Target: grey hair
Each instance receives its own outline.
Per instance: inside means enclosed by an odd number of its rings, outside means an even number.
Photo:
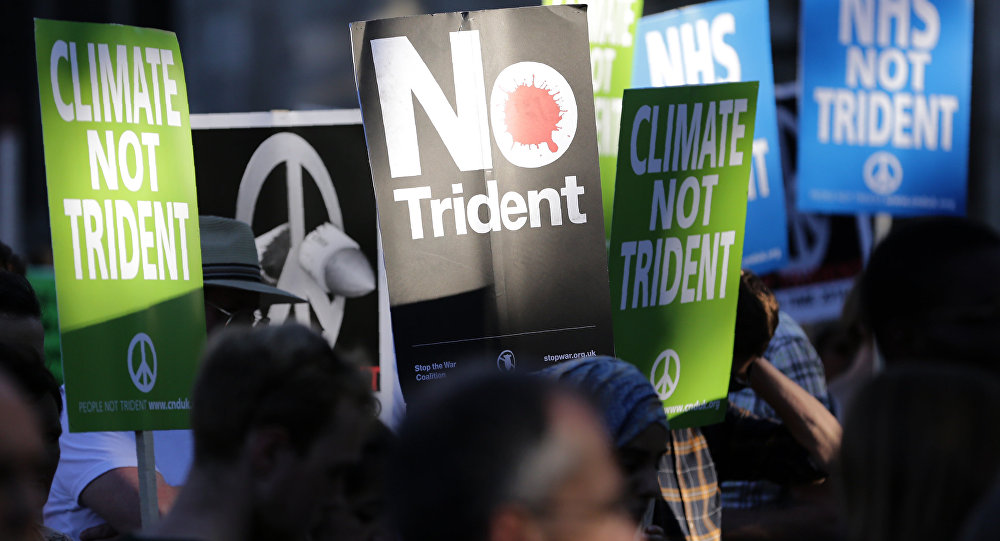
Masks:
[[[521,461],[506,491],[510,500],[519,502],[533,509],[538,509],[544,505],[555,487],[575,471],[581,460],[580,449],[558,432],[549,432],[538,445],[529,450]]]

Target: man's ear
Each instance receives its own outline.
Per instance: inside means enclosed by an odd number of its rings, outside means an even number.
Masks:
[[[245,451],[252,473],[256,476],[267,476],[276,469],[282,454],[287,450],[289,443],[288,433],[284,428],[275,426],[253,428],[246,437]]]
[[[540,541],[544,539],[544,535],[537,520],[527,509],[519,505],[504,505],[497,508],[491,516],[488,535],[488,541]]]

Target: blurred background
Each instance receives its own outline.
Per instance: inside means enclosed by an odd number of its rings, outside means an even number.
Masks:
[[[200,113],[341,108],[357,108],[348,24],[353,21],[424,13],[537,5],[537,0],[367,0],[362,2],[306,0],[163,0],[144,1],[110,0],[14,0],[5,2],[0,17],[0,40],[5,54],[0,55],[0,238],[35,264],[45,265],[51,259],[32,17],[98,22],[110,22],[174,30],[181,45],[191,113]],[[1000,114],[994,90],[1000,83],[1000,35],[990,29],[1000,18],[1000,3],[982,0],[975,4],[974,57],[968,215],[1000,228],[1000,183],[992,178],[1000,172],[1000,132],[995,121]],[[791,113],[795,111],[799,0],[770,0],[770,14],[774,68],[779,99]],[[829,230],[845,219],[847,228],[854,228],[855,217],[821,218],[790,227],[791,242],[793,261],[816,234],[818,222]],[[681,0],[645,0],[644,14],[651,14],[697,2]],[[857,228],[866,227],[859,218]]]

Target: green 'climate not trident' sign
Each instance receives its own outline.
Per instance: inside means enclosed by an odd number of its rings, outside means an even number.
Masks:
[[[69,22],[35,19],[35,36],[54,266],[70,431],[187,429],[190,392],[205,334],[198,214],[186,88],[178,42],[172,32],[116,25]]]
[[[732,353],[758,87],[757,82],[626,90],[624,96],[609,260],[616,355],[636,365],[651,381],[663,403],[672,429],[717,423],[724,417]]]

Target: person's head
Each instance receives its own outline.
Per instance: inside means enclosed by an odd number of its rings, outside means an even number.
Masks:
[[[254,292],[222,286],[204,285],[206,330],[210,334],[217,330],[232,326],[257,326],[264,321],[261,310],[260,294]]]
[[[936,217],[915,221],[896,228],[876,248],[863,275],[861,286],[861,300],[864,322],[873,335],[887,365],[916,360],[937,360],[978,365],[996,373],[1000,368],[1000,282],[1000,236],[988,227],[964,218]]]
[[[43,458],[36,473],[40,499],[36,506],[37,519],[41,521],[41,512],[50,488],[60,457],[59,437],[62,433],[60,414],[63,407],[59,385],[38,354],[33,348],[23,345],[0,342],[0,372],[7,376],[17,386],[32,409],[39,424],[39,430],[44,448]]]
[[[265,283],[261,275],[261,268],[252,230],[248,224],[234,219],[215,216],[200,216],[199,221],[205,303],[206,328],[210,332],[233,324],[248,325],[265,322],[260,311],[263,305],[275,303],[306,302],[299,297]]]
[[[635,520],[640,520],[650,500],[661,496],[656,476],[658,461],[665,451],[669,428],[662,403],[651,383],[636,367],[619,359],[603,356],[576,360],[551,366],[539,373],[544,376],[553,378],[578,389],[591,398],[602,417],[614,443],[618,460],[627,480],[630,512]]]
[[[15,541],[34,539],[37,534],[35,520],[36,503],[42,497],[36,475],[44,456],[36,418],[19,391],[6,377],[0,374],[0,425],[0,539]]]
[[[228,328],[213,337],[206,348],[192,395],[191,423],[194,439],[194,471],[201,475],[235,478],[242,493],[219,496],[243,499],[255,532],[291,537],[310,528],[322,506],[340,490],[346,470],[358,460],[365,427],[373,415],[372,398],[359,371],[338,358],[321,336],[298,324],[259,328]]]
[[[1000,383],[980,370],[962,367],[911,363],[907,366],[891,367],[858,391],[845,420],[839,470],[841,500],[850,541],[935,541],[953,538],[969,511],[990,486],[1000,468],[1000,435],[995,428],[1000,425]]]
[[[9,246],[2,242],[0,242],[0,270],[11,272],[19,275],[24,276],[26,272],[26,265],[23,259],[12,250]]]
[[[0,342],[23,344],[36,350],[40,356],[44,356],[44,330],[41,320],[41,307],[34,290],[24,276],[4,270],[0,270]]]
[[[401,537],[409,541],[514,541],[522,539],[631,540],[635,526],[624,507],[624,484],[615,462],[607,433],[590,406],[572,392],[542,378],[508,375],[443,383],[438,392],[412,404],[399,432],[399,443],[390,466],[389,504]]]
[[[854,282],[847,295],[839,319],[819,328],[811,338],[817,352],[822,360],[827,381],[831,381],[847,372],[858,362],[869,362],[861,359],[872,354],[872,339],[870,331],[862,324],[860,305],[860,278]]]
[[[750,270],[741,270],[734,340],[732,370],[734,375],[741,377],[752,359],[763,356],[778,326],[779,314],[779,307],[775,296],[759,277]]]
[[[321,523],[312,532],[311,539],[318,541],[348,539],[355,541],[386,541],[394,537],[388,522],[386,504],[387,490],[386,486],[388,461],[397,440],[389,427],[375,419],[367,431],[360,461],[347,472],[344,484],[343,500],[332,502],[323,512]]]

